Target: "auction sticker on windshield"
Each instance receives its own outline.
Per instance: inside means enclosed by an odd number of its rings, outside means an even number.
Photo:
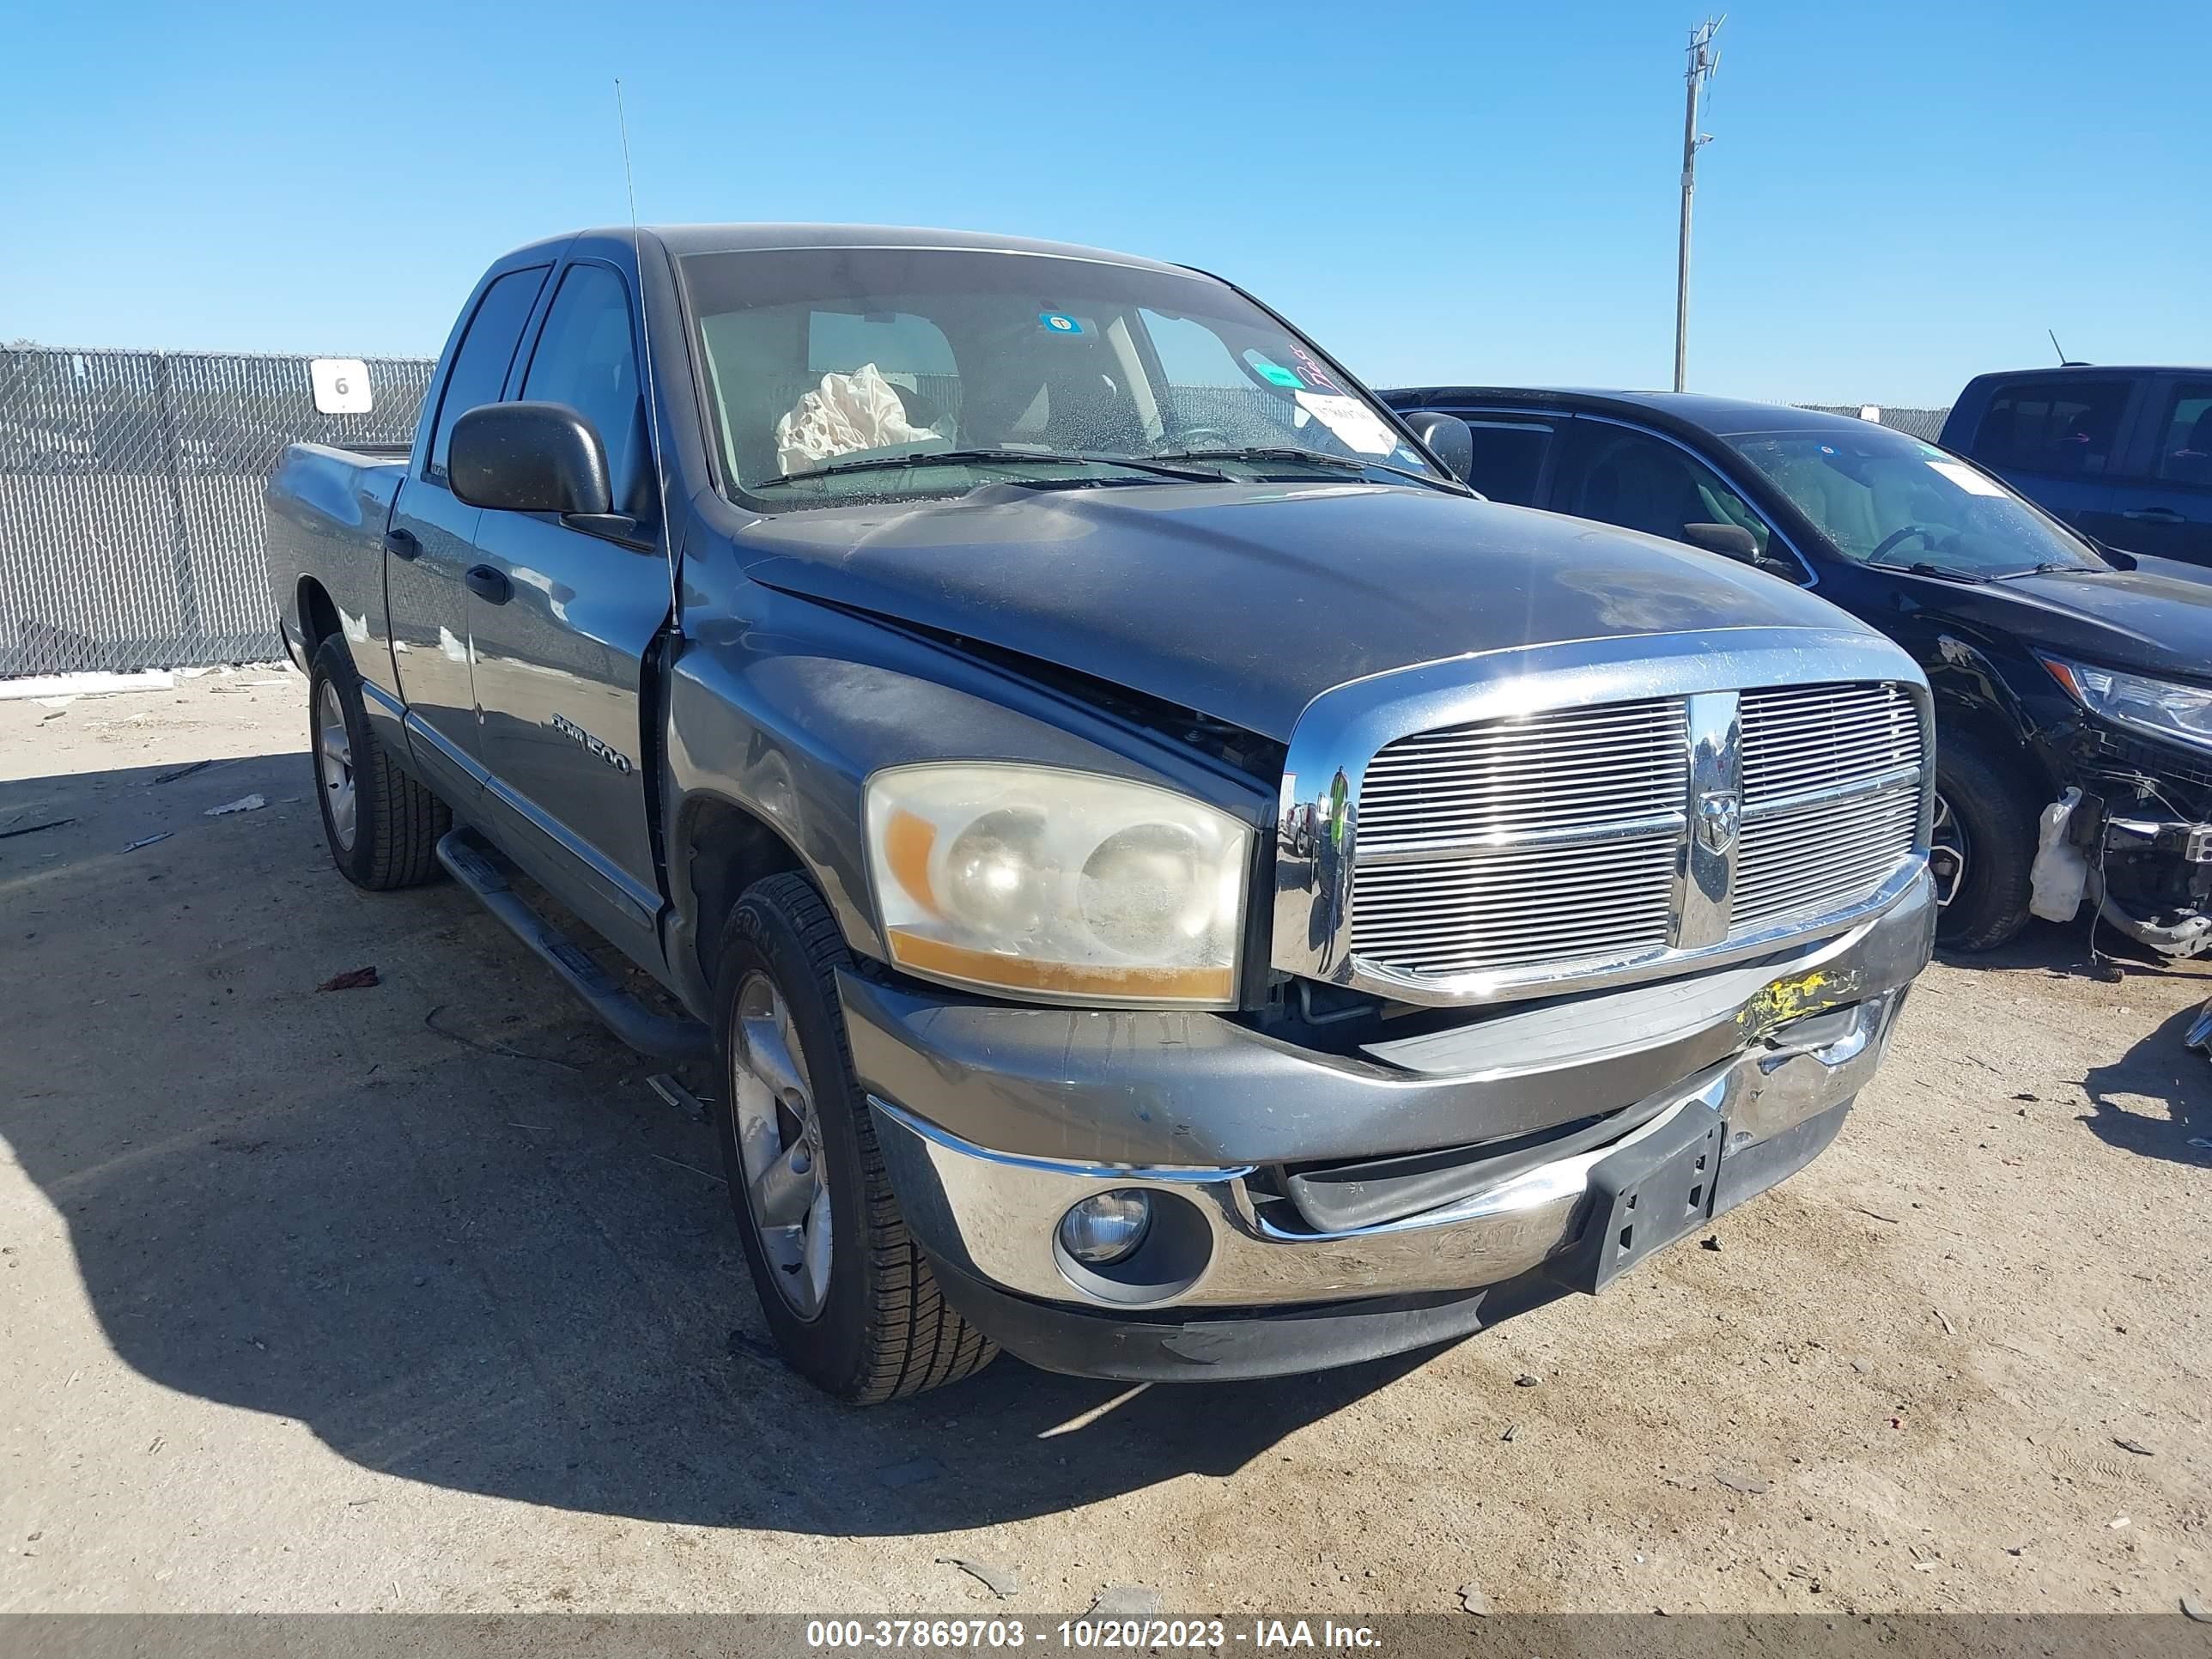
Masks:
[[[1322,423],[1346,445],[1362,454],[1387,455],[1395,447],[1396,437],[1379,416],[1353,397],[1301,390],[1295,394],[1298,407]]]
[[[1968,466],[1954,461],[1931,459],[1925,464],[1933,471],[1972,495],[2003,499],[2008,494],[2002,488]]]

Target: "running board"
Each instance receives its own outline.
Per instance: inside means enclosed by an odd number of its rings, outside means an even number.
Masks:
[[[641,1054],[675,1064],[708,1061],[712,1058],[712,1043],[707,1028],[696,1020],[655,1013],[617,985],[585,951],[552,926],[513,890],[494,853],[464,828],[455,827],[438,842],[435,853],[442,866],[568,984],[622,1041]]]

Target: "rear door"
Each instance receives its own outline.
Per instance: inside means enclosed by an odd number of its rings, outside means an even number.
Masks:
[[[2002,380],[1995,386],[1966,452],[2051,513],[2092,537],[2132,551],[2131,523],[2120,516],[2125,446],[2136,382],[2125,374],[2066,374]]]
[[[1577,414],[1563,435],[1547,493],[1538,503],[1553,511],[1625,527],[1691,545],[1684,532],[1692,524],[1732,524],[1750,532],[1764,569],[1808,586],[1815,580],[1810,565],[1742,492],[1705,458],[1672,437],[1602,416]]]
[[[452,495],[445,465],[453,424],[470,408],[498,400],[550,267],[540,264],[504,273],[487,283],[454,345],[434,420],[397,496],[386,538],[386,577],[396,678],[404,702],[410,750],[433,784],[456,801],[474,795],[480,770],[465,574],[477,559],[473,543],[482,513]]]
[[[475,536],[480,572],[467,597],[489,815],[496,819],[501,844],[603,932],[628,945],[650,939],[661,900],[649,805],[648,746],[643,727],[645,659],[671,610],[670,575],[642,402],[635,304],[626,273],[588,259],[565,267],[518,386],[520,398],[566,404],[589,419],[606,448],[616,509],[635,521],[634,532],[580,531],[553,514],[485,509]]]
[[[2116,490],[2112,507],[2123,528],[2102,538],[2136,552],[2212,566],[2212,373],[2162,374],[2151,383],[2140,425],[2144,432],[2128,477]]]

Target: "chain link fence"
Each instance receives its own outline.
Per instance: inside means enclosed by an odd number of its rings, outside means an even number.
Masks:
[[[424,359],[370,359],[371,411],[328,416],[316,410],[307,357],[8,347],[0,350],[0,677],[99,670],[118,671],[274,658],[282,652],[262,559],[264,484],[287,442],[406,442],[411,436],[433,365]]]
[[[287,442],[404,443],[411,438],[434,364],[418,357],[368,360],[373,407],[365,414],[325,415],[316,409],[307,357],[11,347],[0,349],[0,678],[88,671],[120,671],[274,658],[282,651],[262,558],[264,483]],[[1932,441],[1940,432],[1946,410],[1881,406],[1881,423]],[[1802,405],[1857,417],[1861,405]],[[957,383],[934,389],[948,404],[957,402]]]

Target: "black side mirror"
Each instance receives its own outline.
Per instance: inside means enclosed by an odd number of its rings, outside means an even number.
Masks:
[[[1735,524],[1704,522],[1685,524],[1682,527],[1682,539],[1698,548],[1754,565],[1759,562],[1759,550],[1756,538],[1749,530]]]
[[[1450,414],[1421,410],[1404,414],[1406,423],[1454,477],[1466,483],[1474,467],[1474,441],[1472,430],[1466,421]]]
[[[588,421],[572,407],[549,402],[514,402],[483,405],[466,411],[453,426],[447,469],[453,494],[470,506],[525,512],[549,512],[568,515],[607,515],[611,510],[611,487],[604,444]]]

